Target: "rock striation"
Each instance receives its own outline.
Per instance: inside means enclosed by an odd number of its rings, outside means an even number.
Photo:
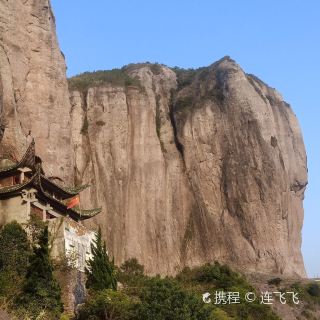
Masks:
[[[217,260],[243,270],[292,276],[306,276],[301,251],[301,231],[303,220],[303,197],[307,182],[306,154],[298,122],[291,108],[276,90],[271,88],[256,77],[245,73],[232,59],[226,57],[210,66],[196,70],[171,69],[163,65],[139,64],[108,72],[89,73],[70,79],[70,101],[63,56],[60,51],[55,34],[55,23],[48,0],[26,1],[0,1],[0,111],[1,157],[19,157],[31,138],[35,138],[38,153],[42,158],[47,174],[60,178],[66,183],[91,183],[81,200],[84,206],[103,205],[103,211],[93,223],[101,226],[110,251],[118,264],[134,256],[144,265],[148,273],[174,274],[183,268]]]
[[[96,219],[102,227],[110,248],[119,263],[131,257],[137,257],[150,273],[173,273],[185,266],[191,266],[210,261],[217,260],[244,270],[305,276],[305,271],[300,249],[303,218],[302,200],[307,182],[306,154],[297,119],[289,106],[276,91],[254,76],[246,74],[232,59],[226,57],[206,68],[186,71],[178,69],[174,71],[164,66],[143,64],[129,66],[124,69],[130,77],[139,81],[139,86],[121,86],[110,83],[94,83],[81,90],[71,87],[72,114],[72,141],[75,156],[76,180],[92,182],[92,189],[85,200],[104,204],[104,214]]]
[[[73,155],[69,152],[70,140],[70,108],[68,88],[65,72],[66,70],[64,58],[58,46],[55,30],[55,22],[49,0],[18,1],[0,1],[0,113],[1,117],[0,126],[0,134],[3,138],[1,149],[3,154],[8,154],[19,159],[33,136],[36,140],[37,152],[43,160],[48,174],[65,178],[69,177],[72,171]],[[57,167],[56,163],[61,163],[61,167]]]

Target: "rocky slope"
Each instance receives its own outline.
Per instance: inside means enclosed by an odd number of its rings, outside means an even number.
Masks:
[[[139,80],[139,85],[123,85],[90,81],[84,87],[80,77],[71,80],[72,122],[72,138],[76,164],[76,180],[92,183],[91,193],[86,195],[85,201],[104,205],[104,213],[97,218],[97,222],[102,225],[110,248],[119,263],[130,257],[136,257],[145,264],[148,272],[172,273],[186,265],[196,265],[207,261],[218,260],[246,270],[304,276],[305,272],[300,250],[303,215],[302,201],[307,180],[306,155],[298,123],[290,107],[277,92],[255,77],[244,73],[234,61],[227,57],[206,68],[192,71],[177,70],[178,80],[175,72],[165,66],[144,64],[128,66],[124,71],[133,79]]]
[[[91,188],[82,194],[82,206],[103,205],[103,211],[91,224],[100,224],[111,252],[118,263],[135,256],[146,268],[149,273],[174,273],[184,266],[201,264],[207,261],[217,260],[245,270],[305,276],[300,248],[303,214],[302,201],[307,179],[306,156],[298,122],[289,105],[284,102],[278,93],[253,76],[245,74],[237,64],[227,57],[209,67],[193,71],[172,70],[164,66],[144,64],[130,66],[104,78],[105,73],[89,74],[70,81],[71,105],[65,74],[65,63],[56,40],[54,20],[48,0],[20,1],[0,1],[0,88],[1,128],[6,127],[1,146],[1,157],[18,157],[24,150],[31,137],[35,137],[38,155],[43,159],[47,174],[61,178],[66,183],[92,183]]]

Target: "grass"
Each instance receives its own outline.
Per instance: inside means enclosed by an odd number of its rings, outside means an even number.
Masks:
[[[68,80],[69,86],[70,91],[77,90],[81,92],[85,92],[91,87],[95,87],[100,86],[106,84],[110,84],[121,87],[133,86],[141,88],[141,85],[139,80],[130,76],[127,72],[127,70],[125,67],[120,69],[115,69],[104,71],[86,72],[79,75],[73,77]]]

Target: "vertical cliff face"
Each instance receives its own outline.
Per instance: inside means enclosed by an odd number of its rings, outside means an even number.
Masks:
[[[217,260],[245,270],[305,276],[300,249],[303,215],[302,200],[307,181],[306,156],[299,126],[290,106],[284,102],[279,94],[255,77],[244,73],[233,60],[226,58],[208,67],[194,71],[172,70],[164,66],[145,64],[130,66],[110,77],[100,73],[98,81],[87,75],[71,81],[71,104],[65,74],[65,63],[56,40],[54,19],[48,0],[19,1],[0,1],[0,121],[1,157],[19,157],[32,137],[36,140],[37,153],[42,157],[47,174],[63,178],[66,182],[91,183],[91,188],[83,193],[81,200],[83,206],[101,205],[104,211],[90,223],[101,226],[109,248],[118,263],[135,256],[150,273],[172,274],[184,267]]]
[[[37,152],[43,160],[48,173],[63,178],[70,176],[73,160],[69,150],[70,136],[69,113],[70,109],[69,96],[65,72],[65,63],[56,39],[54,17],[48,0],[40,0],[24,1],[19,0],[15,1],[0,1],[0,107],[1,111],[0,136],[5,129],[1,147],[2,152],[17,157],[21,154],[30,140],[31,135],[36,141]]]
[[[130,257],[137,257],[146,267],[148,272],[172,273],[186,265],[195,265],[209,261],[218,260],[243,269],[261,272],[306,275],[300,250],[303,215],[302,200],[307,180],[305,151],[298,123],[289,105],[284,102],[278,93],[253,76],[245,74],[237,64],[229,58],[225,58],[209,67],[194,71],[177,70],[178,80],[174,71],[162,66],[140,65],[127,67],[126,71],[131,77],[140,81],[138,86],[122,86],[110,84],[89,85],[85,91],[72,90],[72,128],[78,180],[92,183],[91,193],[86,195],[85,201],[101,203],[104,207],[104,212],[96,221],[102,225],[111,250],[119,263]]]
[[[278,93],[253,76],[246,75],[232,59],[226,58],[197,73],[191,83],[178,92],[174,109],[178,140],[183,146],[183,155],[190,183],[199,209],[197,219],[193,218],[193,237],[190,241],[188,254],[191,261],[197,262],[197,253],[202,251],[202,257],[221,260],[240,267],[268,272],[275,272],[304,275],[303,259],[300,252],[303,217],[302,199],[307,181],[307,174],[305,150],[297,120],[289,105],[284,102]],[[198,247],[198,243],[207,244]]]
[[[147,268],[148,272],[172,272],[179,269],[183,258],[181,249],[194,203],[185,172],[184,164],[174,142],[175,138],[170,116],[171,91],[176,85],[175,73],[165,67],[159,75],[154,75],[148,66],[131,69],[131,74],[141,80],[141,86],[118,86],[108,85],[91,88],[84,94],[77,91],[72,92],[72,120],[73,142],[77,170],[76,175],[78,181],[84,181],[92,183],[91,194],[84,200],[102,204],[104,211],[96,221],[102,226],[110,249],[115,256],[117,264],[131,257],[137,257]]]

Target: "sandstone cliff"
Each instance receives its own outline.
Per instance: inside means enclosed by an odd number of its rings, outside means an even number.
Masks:
[[[261,272],[306,275],[300,250],[303,215],[302,201],[307,180],[306,155],[298,123],[290,107],[277,92],[252,75],[246,75],[234,61],[227,57],[206,68],[195,71],[172,70],[164,66],[143,64],[127,66],[124,70],[132,79],[138,80],[140,84],[131,85],[89,81],[84,88],[81,76],[71,80],[72,120],[72,143],[75,155],[76,181],[92,182],[91,192],[83,200],[87,202],[101,203],[105,210],[96,220],[102,226],[110,248],[119,263],[130,257],[137,257],[146,267],[148,272],[172,273],[186,265],[195,265],[214,260],[219,260],[241,269]]]
[[[6,126],[1,148],[3,153],[7,153],[15,157],[19,157],[30,141],[32,135],[36,140],[37,152],[44,161],[48,174],[66,178],[70,176],[73,160],[69,150],[70,136],[69,114],[70,110],[69,95],[65,72],[65,62],[57,42],[55,31],[55,23],[49,0],[15,1],[4,1],[0,0],[0,110],[1,114],[0,131],[1,137]]]
[[[71,105],[65,74],[65,62],[57,44],[54,20],[48,0],[20,1],[0,1],[0,106],[1,112],[0,137],[5,124],[5,131],[1,146],[1,157],[21,155],[31,137],[35,138],[38,153],[44,161],[44,166],[48,174],[64,179],[65,183],[92,183],[91,188],[82,194],[82,206],[103,205],[103,211],[92,223],[101,225],[110,250],[118,263],[135,256],[144,266],[149,273],[174,273],[184,266],[217,260],[245,270],[305,276],[300,248],[303,217],[302,199],[307,181],[306,156],[298,122],[289,105],[284,102],[278,93],[255,77],[245,74],[237,64],[228,57],[208,67],[193,71],[173,70],[164,66],[145,64],[129,66],[105,78],[103,72],[93,75],[88,74],[70,81]]]

